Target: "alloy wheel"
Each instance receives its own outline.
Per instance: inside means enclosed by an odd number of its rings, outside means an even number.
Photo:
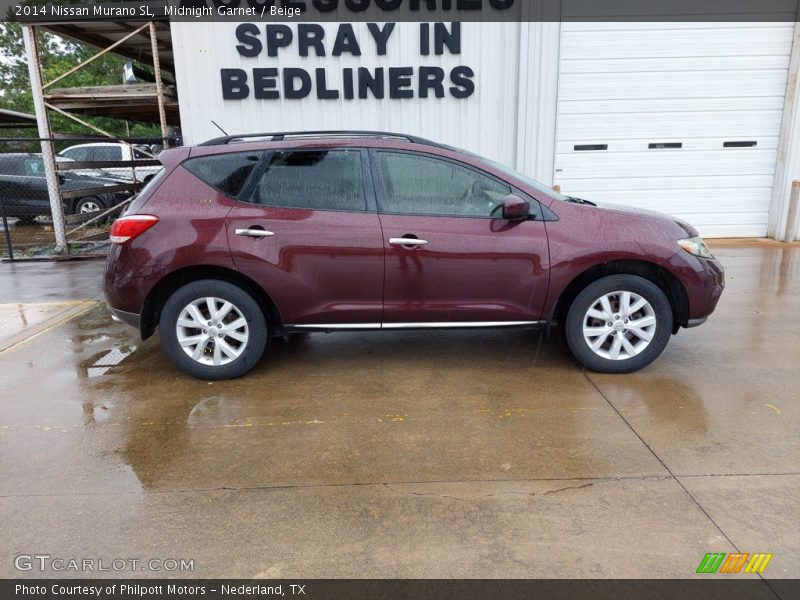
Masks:
[[[654,308],[647,299],[640,295],[629,291],[615,291],[597,298],[590,306],[583,318],[583,336],[590,349],[597,355],[610,360],[627,360],[639,354],[649,346],[656,332],[657,320]]]
[[[184,352],[198,363],[211,366],[221,366],[229,364],[241,356],[247,345],[249,338],[249,328],[241,310],[229,301],[214,297],[196,299],[184,307],[180,313],[176,325],[177,339]]]
[[[91,213],[100,211],[101,209],[100,205],[97,202],[90,200],[83,202],[80,208],[80,213],[83,214]]]

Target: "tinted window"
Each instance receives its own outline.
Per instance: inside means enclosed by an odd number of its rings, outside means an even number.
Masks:
[[[9,155],[4,155],[0,154],[0,174],[7,175],[24,175],[24,164],[21,158]]]
[[[41,158],[32,157],[24,159],[24,171],[25,175],[37,177],[45,177],[43,161]]]
[[[246,153],[228,153],[216,155],[194,158],[183,163],[184,167],[201,180],[209,185],[230,196],[235,196],[239,194],[260,158],[260,154]]]
[[[473,157],[511,176],[520,180],[524,183],[542,193],[546,196],[555,198],[561,200],[568,200],[568,197],[555,191],[554,189],[530,177],[515,170],[508,166],[468,152],[465,152]]]
[[[253,202],[269,206],[343,211],[362,211],[366,208],[360,151],[335,150],[337,151],[301,151],[275,152],[254,193]]]
[[[70,148],[65,150],[60,154],[76,161],[86,161],[91,160],[89,156],[89,148],[83,147],[79,148]]]
[[[380,211],[390,213],[430,215],[483,217],[498,216],[504,197],[511,193],[511,188],[473,170],[459,166],[447,161],[408,154],[378,152],[378,161],[385,189],[385,196],[380,202]]]
[[[120,146],[98,146],[91,148],[89,156],[90,156],[89,160],[100,161],[123,161],[122,150]]]

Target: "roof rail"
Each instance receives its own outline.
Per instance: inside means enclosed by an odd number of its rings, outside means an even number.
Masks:
[[[334,130],[330,131],[307,131],[285,132],[257,133],[232,135],[215,138],[199,144],[199,146],[205,146],[226,145],[233,141],[242,140],[249,138],[271,138],[271,141],[283,141],[288,137],[354,137],[387,138],[401,139],[416,144],[438,147],[444,147],[443,145],[420,137],[404,134],[376,131],[342,130]]]

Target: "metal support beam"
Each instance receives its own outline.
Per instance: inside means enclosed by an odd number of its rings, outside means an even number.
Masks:
[[[794,241],[800,238],[800,234],[798,234],[798,224],[800,212],[800,180],[793,182],[788,212],[787,224],[783,241],[789,243]]]
[[[92,62],[128,40],[130,38],[136,35],[147,27],[147,25],[143,25],[109,46],[100,50],[100,51],[84,61],[42,86],[43,90],[48,87],[76,72]]]
[[[28,25],[22,25],[22,32],[28,64],[30,81],[37,122],[39,137],[46,141],[41,141],[41,148],[51,210],[56,243],[55,254],[68,254],[69,250],[67,241],[65,221],[55,165],[55,152],[51,140],[52,136],[43,94],[42,79],[39,51],[36,41],[36,30],[34,26]]]
[[[800,237],[800,223],[789,221],[790,200],[793,181],[800,179],[800,91],[798,78],[800,78],[800,22],[795,22],[793,41],[778,151],[777,161],[769,219],[768,236],[777,240]]]
[[[90,123],[47,102],[44,102],[45,107],[57,112],[62,115],[78,123],[103,135],[111,139],[117,140],[121,143],[133,148],[133,144],[125,140],[120,139],[112,134],[102,129],[95,126]],[[144,150],[139,150],[144,154],[148,155],[155,159],[154,155],[148,151]],[[148,166],[145,164],[139,164],[138,161],[133,161],[137,163],[132,165],[134,172],[137,165],[142,166]],[[61,170],[74,170],[71,166],[70,168],[60,169]],[[120,161],[112,161],[117,163]]]
[[[151,49],[153,57],[153,66],[156,84],[157,97],[162,138],[162,148],[168,148],[168,134],[166,120],[166,114],[164,100],[164,92],[161,74],[157,33],[155,23],[151,21],[149,24],[150,30]]]
[[[97,127],[86,121],[53,105],[48,103],[43,100],[43,104],[45,108],[49,108],[70,119],[109,138],[116,139],[116,136],[102,129]]]

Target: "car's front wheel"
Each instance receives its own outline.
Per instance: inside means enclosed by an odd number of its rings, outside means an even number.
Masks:
[[[621,274],[605,277],[592,283],[579,293],[570,307],[565,324],[565,337],[570,350],[577,361],[590,370],[609,373],[627,373],[643,368],[657,358],[665,348],[671,335],[673,320],[671,305],[663,291],[653,282],[638,276]]]
[[[76,202],[74,210],[75,214],[89,214],[98,212],[104,209],[105,207],[102,201],[96,197],[92,196],[91,197],[81,198]]]
[[[171,359],[177,366],[191,375],[205,380],[219,380],[239,377],[253,368],[261,358],[267,346],[267,324],[264,314],[259,305],[249,294],[237,286],[227,282],[216,280],[201,280],[183,286],[173,293],[164,305],[159,322],[159,331],[164,348]]]

